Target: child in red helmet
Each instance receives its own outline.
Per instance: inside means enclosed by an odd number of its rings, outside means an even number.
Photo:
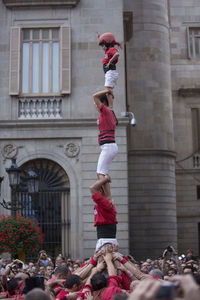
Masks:
[[[113,89],[116,84],[116,82],[118,78],[118,73],[116,70],[116,65],[118,61],[119,53],[117,49],[113,46],[117,45],[121,47],[121,44],[115,41],[115,36],[111,33],[105,33],[100,36],[99,34],[98,36],[99,42],[98,42],[105,52],[102,62],[103,64],[103,68],[105,75],[105,82],[104,87],[105,85],[105,91],[108,95],[109,108],[112,110],[113,108],[113,97],[114,99],[113,93]]]

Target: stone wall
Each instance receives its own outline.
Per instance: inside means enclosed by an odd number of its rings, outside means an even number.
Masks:
[[[170,16],[171,28],[170,32],[171,42],[171,64],[172,80],[173,102],[174,129],[175,139],[175,146],[177,154],[176,175],[177,206],[178,226],[178,239],[179,251],[183,252],[189,248],[193,249],[196,255],[199,253],[199,240],[198,225],[200,221],[199,213],[200,209],[200,203],[197,197],[197,185],[199,185],[199,167],[194,167],[193,163],[194,153],[197,149],[194,149],[193,144],[192,119],[191,108],[200,108],[200,103],[199,99],[200,95],[199,90],[200,85],[199,81],[200,73],[200,60],[189,58],[188,40],[187,31],[188,27],[200,27],[200,6],[199,2],[194,0],[184,1],[172,0],[170,3]]]

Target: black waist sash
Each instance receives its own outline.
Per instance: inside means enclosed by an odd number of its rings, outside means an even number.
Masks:
[[[103,65],[103,69],[104,73],[105,73],[110,70],[116,70],[116,65],[113,63],[112,62],[109,66],[109,68],[106,67],[107,64],[105,64]]]
[[[116,238],[116,230],[117,228],[116,224],[107,224],[103,225],[98,225],[96,226],[97,230],[97,239],[104,238]]]

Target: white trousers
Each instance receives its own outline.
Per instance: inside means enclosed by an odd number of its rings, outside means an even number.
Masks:
[[[114,88],[116,84],[118,77],[118,72],[115,70],[110,70],[106,72],[105,75],[105,82],[104,86],[106,87],[109,87]]]
[[[116,143],[109,143],[101,146],[101,152],[98,160],[97,169],[97,174],[101,174],[105,175],[109,173],[108,172],[110,165],[112,161],[116,156],[118,152],[118,147]]]
[[[96,251],[99,249],[104,250],[104,247],[102,247],[106,244],[111,244],[116,246],[120,246],[119,245],[117,241],[117,239],[105,238],[100,238],[102,239],[98,239],[96,245]]]

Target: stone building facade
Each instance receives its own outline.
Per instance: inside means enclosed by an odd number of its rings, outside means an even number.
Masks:
[[[10,158],[15,157],[19,166],[25,172],[30,164],[34,165],[42,175],[40,179],[42,191],[36,200],[36,211],[44,199],[48,205],[40,211],[40,218],[47,210],[55,210],[60,217],[60,242],[63,248],[55,250],[74,257],[86,257],[91,255],[95,246],[96,234],[93,225],[93,204],[90,198],[89,187],[96,178],[96,165],[99,153],[97,142],[96,112],[93,105],[92,93],[102,88],[104,81],[101,62],[103,52],[97,45],[96,32],[113,32],[119,41],[124,42],[117,67],[120,75],[115,92],[114,106],[119,122],[116,134],[119,152],[112,164],[110,173],[112,178],[112,193],[118,213],[118,232],[117,236],[120,246],[120,251],[126,254],[130,252],[137,258],[158,257],[168,244],[173,244],[181,253],[190,247],[194,249],[195,254],[199,254],[200,224],[199,143],[200,139],[199,122],[199,80],[200,70],[199,66],[200,50],[198,45],[200,30],[199,3],[194,0],[187,1],[169,0],[66,0],[59,1],[49,0],[38,1],[0,0],[0,146],[0,175],[5,177],[2,186],[2,196],[6,199],[10,199],[10,190],[5,168],[10,167]],[[120,113],[126,111],[134,112],[137,120],[137,127],[130,126],[127,118],[122,118]],[[50,200],[58,196],[50,192],[59,192],[58,202]],[[1,208],[1,213],[8,213]]]

